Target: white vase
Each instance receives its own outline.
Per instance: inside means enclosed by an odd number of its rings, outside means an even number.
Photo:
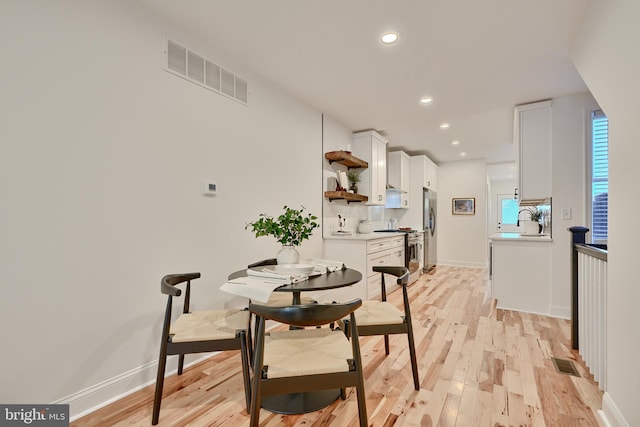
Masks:
[[[281,250],[278,253],[276,257],[278,264],[297,264],[299,260],[299,253],[293,245],[283,245]]]
[[[539,224],[538,222],[530,221],[525,221],[524,224],[524,233],[522,234],[529,235],[536,235],[540,233],[539,228]]]

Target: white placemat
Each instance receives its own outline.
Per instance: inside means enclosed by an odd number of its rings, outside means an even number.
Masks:
[[[224,291],[236,295],[245,297],[260,302],[267,302],[272,292],[279,287],[287,284],[296,283],[307,280],[309,276],[296,276],[276,273],[269,269],[256,268],[254,269],[247,269],[247,277],[241,277],[227,281],[219,288]]]
[[[336,271],[345,268],[345,264],[341,261],[324,259],[312,258],[308,258],[303,261],[310,264],[315,265],[314,272],[318,272],[324,274],[324,273]]]
[[[249,269],[247,269],[247,276],[255,278],[270,281],[278,281],[284,284],[288,284],[295,283],[307,280],[308,276],[305,274],[294,274],[278,273],[274,271],[274,266],[269,266],[265,267],[260,267]]]
[[[277,288],[287,283],[280,281],[265,279],[247,276],[230,280],[224,283],[220,288],[222,291],[261,302],[267,302],[272,292]]]

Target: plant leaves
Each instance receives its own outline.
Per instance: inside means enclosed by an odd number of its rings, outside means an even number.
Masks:
[[[276,218],[267,214],[260,214],[257,220],[246,224],[245,229],[250,227],[256,238],[263,236],[274,236],[277,241],[284,245],[288,245],[299,246],[305,240],[310,238],[314,229],[319,227],[316,216],[309,213],[305,215],[303,213],[305,209],[303,205],[300,210],[291,208],[285,205],[283,208],[284,212]]]

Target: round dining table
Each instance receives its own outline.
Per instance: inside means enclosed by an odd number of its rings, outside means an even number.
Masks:
[[[306,280],[291,284],[286,284],[279,287],[274,290],[276,292],[292,292],[292,305],[300,304],[302,292],[319,291],[334,289],[352,285],[362,280],[362,273],[356,270],[348,268],[342,268],[344,269],[328,272],[325,274],[313,275]],[[246,268],[230,274],[227,278],[230,280],[241,277],[247,277]]]
[[[282,414],[299,414],[311,412],[324,408],[336,400],[340,395],[340,389],[329,389],[308,392],[281,394],[262,397],[261,406],[269,411]],[[307,280],[291,284],[286,284],[276,288],[274,292],[292,292],[292,305],[300,304],[302,292],[319,291],[334,289],[356,284],[362,280],[362,273],[356,270],[348,268],[343,269],[312,276]],[[247,276],[246,269],[234,272],[228,276],[229,280]]]

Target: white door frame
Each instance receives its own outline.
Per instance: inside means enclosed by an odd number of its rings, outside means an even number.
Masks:
[[[516,207],[516,217],[513,221],[513,223],[507,222],[503,223],[502,210],[503,206],[503,202],[508,200],[513,201],[517,205],[517,201],[514,200],[513,194],[498,194],[496,200],[496,212],[497,216],[496,218],[497,232],[517,232],[521,229],[516,225],[517,221],[517,206]]]

